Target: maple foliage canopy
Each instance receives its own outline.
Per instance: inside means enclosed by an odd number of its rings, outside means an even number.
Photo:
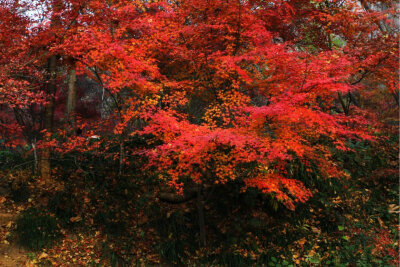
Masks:
[[[245,188],[254,187],[274,196],[292,210],[296,202],[305,202],[312,194],[289,167],[296,159],[311,173],[317,168],[320,176],[326,178],[347,176],[333,156],[334,149],[347,151],[350,140],[375,140],[382,122],[361,101],[363,96],[379,95],[389,103],[398,98],[398,44],[394,5],[389,1],[209,0],[155,1],[52,0],[29,3],[2,0],[0,7],[0,63],[0,104],[2,108],[0,127],[3,138],[9,142],[17,142],[17,135],[42,140],[42,146],[50,146],[63,153],[88,150],[101,154],[118,142],[124,150],[114,154],[129,168],[129,160],[122,154],[139,155],[147,160],[144,167],[181,193],[186,183],[209,184],[223,184],[231,180],[241,180]],[[76,136],[65,130],[64,110],[66,69],[76,69],[78,75],[92,81],[102,88],[99,96],[81,90],[76,112],[81,135]],[[41,119],[42,109],[53,97],[57,104],[54,112],[58,135],[45,135]],[[57,55],[57,91],[51,97],[46,89],[48,76],[44,70],[47,60]],[[124,144],[138,135],[146,139],[146,145],[133,149]],[[94,142],[88,136],[101,135],[100,141]],[[101,107],[89,110],[99,102]]]

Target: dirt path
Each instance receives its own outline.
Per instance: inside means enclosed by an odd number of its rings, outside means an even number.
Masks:
[[[11,243],[7,240],[10,230],[13,225],[16,215],[8,212],[4,212],[3,208],[4,206],[0,204],[0,267],[12,267],[29,266],[27,253],[24,249],[19,247],[15,242],[11,242]]]

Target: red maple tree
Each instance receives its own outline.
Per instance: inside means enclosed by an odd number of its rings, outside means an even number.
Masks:
[[[295,177],[288,167],[295,158],[311,172],[311,166],[316,166],[320,176],[325,178],[346,176],[333,154],[334,149],[348,150],[347,143],[351,140],[376,140],[375,134],[382,125],[382,116],[376,116],[367,105],[370,96],[382,96],[376,102],[390,108],[398,104],[398,30],[393,20],[396,15],[392,1],[369,1],[231,0],[135,1],[71,0],[65,1],[47,0],[40,6],[23,4],[17,1],[2,1],[0,33],[0,74],[1,136],[14,145],[18,134],[30,143],[40,140],[43,160],[50,157],[50,148],[57,148],[56,152],[87,151],[92,149],[101,154],[117,143],[121,147],[114,157],[120,163],[120,172],[128,162],[125,154],[140,155],[147,159],[146,168],[182,194],[185,184],[196,183],[201,193],[202,185],[223,184],[231,180],[241,180],[244,188],[254,187],[273,196],[293,210],[296,202],[305,202],[313,194],[303,184],[300,177]],[[77,92],[76,76],[94,82],[101,93]],[[145,136],[148,144],[142,149],[130,149],[126,144],[132,136]],[[91,112],[81,106],[95,104],[95,95],[102,106]],[[42,171],[48,179],[51,174],[48,161]],[[23,8],[40,13],[35,18],[23,12]],[[101,141],[94,142],[89,136],[98,135]],[[76,135],[75,129],[80,129],[83,133]],[[90,104],[82,99],[92,98]],[[101,151],[99,143],[105,144]],[[57,131],[62,135],[51,135]]]

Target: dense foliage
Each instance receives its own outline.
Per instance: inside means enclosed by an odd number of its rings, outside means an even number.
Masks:
[[[90,255],[110,260],[112,265],[165,262],[186,265],[212,264],[229,266],[310,264],[341,265],[395,264],[397,259],[393,228],[396,211],[387,208],[396,206],[396,188],[398,172],[399,53],[397,4],[393,1],[315,0],[180,0],[174,1],[106,0],[55,0],[33,1],[0,0],[0,161],[3,180],[10,184],[13,202],[39,203],[46,212],[28,210],[20,216],[17,231],[29,227],[29,221],[46,220],[55,228],[55,215],[66,230],[86,229],[92,241],[114,244],[107,248],[94,247]],[[49,240],[42,240],[40,246],[54,244]],[[316,242],[305,242],[313,234]]]

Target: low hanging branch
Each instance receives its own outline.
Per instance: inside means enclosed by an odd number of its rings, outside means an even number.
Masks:
[[[197,186],[195,186],[191,187],[185,188],[183,195],[180,195],[175,192],[164,191],[160,191],[157,195],[157,196],[161,201],[173,204],[179,204],[184,203],[193,199],[197,196]]]

